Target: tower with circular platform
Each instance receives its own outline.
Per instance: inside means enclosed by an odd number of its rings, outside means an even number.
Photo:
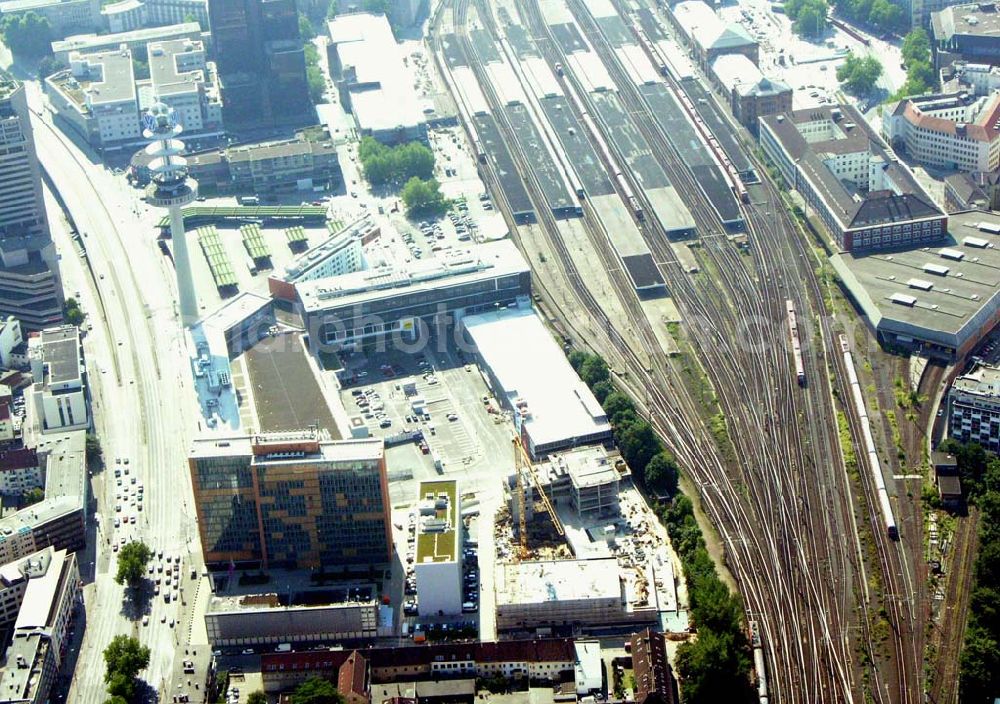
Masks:
[[[151,141],[145,151],[152,159],[149,165],[151,181],[146,191],[146,201],[151,205],[167,209],[173,246],[173,255],[177,281],[180,319],[186,328],[198,320],[198,305],[191,270],[189,253],[185,236],[184,223],[181,208],[195,201],[197,194],[197,182],[188,177],[187,161],[182,155],[185,145],[178,137],[184,129],[175,121],[173,109],[159,102],[149,108],[144,118],[144,137]]]

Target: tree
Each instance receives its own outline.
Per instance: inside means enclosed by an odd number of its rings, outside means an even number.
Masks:
[[[14,54],[40,57],[51,53],[52,30],[48,19],[34,12],[30,11],[19,16],[15,15],[7,15],[0,20],[0,32],[3,36],[4,42]]]
[[[605,400],[614,390],[614,385],[608,380],[602,380],[593,385],[592,389],[591,389],[599,403],[603,404]]]
[[[111,696],[112,700],[122,700],[126,702],[132,701],[135,697],[137,686],[137,682],[135,677],[130,677],[126,673],[115,671],[107,680],[106,689]]]
[[[845,91],[856,96],[869,94],[873,89],[883,70],[881,63],[873,56],[859,57],[849,52],[843,64],[837,68],[836,76]]]
[[[568,361],[575,371],[579,372],[584,362],[588,359],[589,355],[583,351],[577,350],[573,350],[568,356]]]
[[[315,104],[322,103],[326,85],[325,79],[321,70],[318,66],[313,65],[306,68],[306,74],[308,90],[311,101]]]
[[[614,435],[624,458],[633,471],[643,477],[647,465],[653,456],[661,450],[661,445],[651,425],[645,420],[636,418],[630,423],[622,424],[615,428]]]
[[[63,62],[57,60],[51,56],[45,56],[39,63],[37,71],[39,79],[44,79],[53,74],[68,68],[68,66]]]
[[[44,490],[39,487],[35,487],[22,494],[22,502],[23,506],[29,506],[44,500]]]
[[[607,364],[601,357],[595,356],[591,356],[582,366],[579,373],[582,379],[589,387],[593,387],[598,382],[610,380],[610,372]]]
[[[901,52],[904,64],[908,65],[915,61],[929,62],[931,54],[931,47],[929,37],[926,31],[921,28],[916,28],[908,33],[905,37],[901,48]]]
[[[635,416],[635,407],[632,401],[628,396],[621,392],[615,391],[607,396],[602,404],[607,417],[615,424],[616,424],[627,418],[631,418]]]
[[[133,540],[122,547],[119,553],[117,571],[115,579],[118,584],[127,584],[133,588],[137,587],[142,579],[149,561],[152,556],[152,550],[142,542]]]
[[[115,695],[110,697],[106,700],[104,704],[129,704],[128,700],[120,696]]]
[[[684,643],[678,648],[676,662],[686,704],[714,704],[718,702],[747,702],[752,692],[747,676],[750,664],[745,648],[741,649],[735,641],[735,635],[730,633],[719,633],[706,629],[699,631],[697,639]]]
[[[793,25],[793,31],[802,36],[813,37],[821,36],[824,32],[826,28],[826,16],[822,10],[814,3],[802,9]]]
[[[150,78],[150,72],[148,62],[138,58],[133,57],[132,61],[134,74],[136,80],[145,80]]]
[[[102,451],[98,437],[92,433],[87,433],[85,440],[85,449],[86,459],[88,463],[99,460],[102,455]]]
[[[678,486],[679,469],[673,458],[663,450],[652,457],[646,466],[643,479],[647,487],[669,495],[675,494]]]
[[[257,690],[249,694],[247,700],[247,704],[267,704],[267,698],[265,693],[261,690]]]
[[[339,14],[339,4],[338,0],[330,0],[327,11],[327,18],[332,19]]]
[[[908,63],[907,79],[897,93],[897,97],[901,99],[909,96],[920,95],[930,92],[936,83],[936,75],[931,63],[924,61],[915,60]]]
[[[884,31],[890,31],[900,28],[902,17],[902,10],[897,6],[891,3],[887,0],[874,0],[869,15],[869,23]]]
[[[75,298],[70,297],[65,300],[64,309],[64,316],[67,323],[78,326],[82,324],[84,320],[84,314],[80,308],[79,304]]]
[[[291,696],[291,704],[344,704],[344,698],[337,689],[330,681],[320,677],[313,676],[301,683],[293,692]]]
[[[433,152],[420,142],[412,142],[390,148],[370,137],[364,137],[359,145],[358,156],[363,168],[365,176],[372,185],[376,186],[390,184],[405,184],[409,179],[415,177],[425,181],[433,178],[435,160]]]
[[[183,22],[188,23],[198,23],[200,28],[205,29],[201,25],[200,19],[194,14],[189,12],[183,18]]]
[[[362,9],[366,12],[376,14],[389,14],[390,6],[389,0],[364,0],[362,3]]]
[[[784,3],[785,12],[793,22],[793,31],[803,36],[819,36],[826,30],[828,7],[826,0],[789,0]]]
[[[310,41],[316,37],[316,32],[310,20],[305,14],[300,12],[298,16],[298,21],[300,37],[305,41]]]
[[[412,218],[440,216],[447,212],[448,202],[440,191],[440,185],[436,179],[423,180],[415,176],[409,179],[401,192],[401,196],[407,208],[407,215]]]
[[[148,666],[150,657],[150,651],[148,647],[144,646],[135,638],[125,635],[119,635],[114,637],[103,653],[106,666],[104,680],[112,697],[120,697],[130,702],[134,696],[136,688],[136,678],[139,672]]]

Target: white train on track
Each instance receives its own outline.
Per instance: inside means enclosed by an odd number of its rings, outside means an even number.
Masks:
[[[862,392],[846,337],[841,334],[840,339],[844,362],[850,383],[851,393],[854,405],[861,422],[861,428],[864,439],[865,448],[869,461],[869,465],[876,489],[880,509],[884,525],[889,537],[893,539],[898,539],[898,529],[887,491],[881,466],[875,446],[868,416]]]

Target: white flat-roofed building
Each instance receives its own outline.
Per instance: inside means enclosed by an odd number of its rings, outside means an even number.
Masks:
[[[109,34],[86,34],[74,35],[52,42],[52,51],[57,60],[67,63],[72,52],[89,53],[116,49],[123,45],[134,51],[150,42],[177,39],[199,39],[202,33],[198,22],[182,22],[172,25],[140,29],[124,32],[117,32]]]
[[[42,331],[39,335],[29,340],[29,358],[34,382],[30,390],[29,423],[41,433],[60,432],[87,428],[90,423],[85,385],[83,379],[82,349],[80,345],[79,330],[76,326],[69,325]]]
[[[448,250],[433,258],[400,263],[388,263],[340,276],[296,283],[296,293],[310,337],[315,343],[348,347],[354,346],[367,339],[397,335],[409,341],[446,321],[457,321],[469,314],[492,310],[528,300],[531,292],[530,268],[512,242],[502,240],[460,249]]]
[[[347,601],[334,603],[288,604],[283,601],[284,595],[272,594],[239,596],[210,596],[205,615],[205,623],[208,641],[215,647],[265,645],[351,640],[367,640],[378,636],[379,606],[375,599]],[[306,593],[297,593],[297,598],[305,598]]]
[[[119,0],[121,1],[103,5],[101,14],[110,32],[116,33],[132,31],[146,27],[153,27],[185,22],[191,16],[205,29],[209,29],[207,6],[206,0]]]
[[[968,373],[955,379],[949,393],[949,425],[951,437],[964,442],[976,442],[986,449],[995,452],[1000,451],[1000,368],[987,365],[978,365]]]
[[[81,582],[75,554],[49,547],[26,558],[19,563],[19,568],[27,583],[13,627],[15,632],[45,629],[55,646],[57,668],[65,652],[63,646],[72,619],[74,607],[81,601]]]
[[[602,692],[604,683],[602,651],[599,640],[576,640],[574,644],[575,658],[574,669],[577,694],[583,696],[589,695],[595,692]]]
[[[54,111],[94,147],[100,149],[118,148],[141,141],[138,93],[135,81],[131,50],[124,44],[117,48],[90,53],[72,52],[69,57],[70,68],[45,78],[45,89]]]
[[[372,220],[370,215],[364,215],[340,230],[334,233],[325,241],[302,253],[285,268],[284,282],[295,283],[324,279],[358,271],[364,269],[363,241],[377,231],[378,227]]]
[[[462,609],[462,571],[461,554],[462,532],[460,498],[457,481],[452,480],[421,482],[417,498],[416,542],[414,568],[419,608],[426,616],[439,613],[458,614]]]
[[[1000,93],[978,97],[963,92],[955,94],[939,94],[914,97],[899,101],[887,112],[882,121],[883,136],[895,148],[904,152],[918,162],[934,166],[970,171],[986,172],[1000,168]]]
[[[538,627],[575,626],[583,628],[654,621],[657,614],[656,608],[634,608],[616,558],[569,560],[502,563],[497,566],[495,585],[496,593],[496,623],[498,631],[532,631]]]
[[[411,76],[404,62],[404,50],[396,41],[386,15],[361,12],[341,15],[328,22],[330,37],[328,52],[330,70],[339,89],[342,104],[352,112],[362,133],[386,143],[426,138],[426,123],[425,108],[416,93]]]
[[[152,88],[155,99],[174,109],[178,123],[183,126],[185,133],[199,135],[215,135],[222,131],[222,103],[219,93],[214,64],[207,61],[204,42],[187,39],[177,39],[147,44],[148,61]]]
[[[24,344],[24,339],[20,320],[13,316],[9,316],[4,320],[0,321],[0,367],[9,368],[16,366],[16,358],[23,355],[22,351],[19,356],[15,351],[21,349]]]
[[[606,415],[591,391],[571,367],[563,351],[531,308],[509,308],[463,318],[463,324],[492,387],[493,394],[516,416],[515,422],[526,439],[529,452],[536,458],[576,446],[604,442],[611,438],[611,429]]]

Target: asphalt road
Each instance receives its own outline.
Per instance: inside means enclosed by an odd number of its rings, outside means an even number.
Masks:
[[[114,540],[140,538],[155,549],[184,559],[181,601],[193,602],[196,582],[189,577],[190,567],[201,565],[185,457],[195,414],[184,335],[175,314],[176,294],[172,270],[157,250],[150,224],[155,214],[144,210],[116,176],[81,152],[62,132],[52,126],[49,115],[43,111],[39,85],[27,83],[36,143],[40,161],[81,233],[92,277],[83,266],[79,290],[92,327],[85,343],[96,422],[108,468],[94,478],[98,507],[96,564],[85,565],[87,626],[68,701],[87,703],[105,701],[102,649],[119,633],[134,634],[151,649],[151,665],[142,675],[149,685],[162,693],[171,672],[177,646],[186,644],[190,631],[190,608],[152,596],[151,584],[139,599],[126,599],[125,589],[113,582],[117,553],[110,548]],[[129,459],[130,474],[145,486],[144,510],[138,511],[135,501],[122,501],[122,512],[115,512],[117,484],[113,469],[116,458]],[[64,237],[56,242],[62,257],[75,256]],[[137,521],[113,528],[114,518],[134,515]],[[149,626],[141,626],[142,614],[149,615]]]

